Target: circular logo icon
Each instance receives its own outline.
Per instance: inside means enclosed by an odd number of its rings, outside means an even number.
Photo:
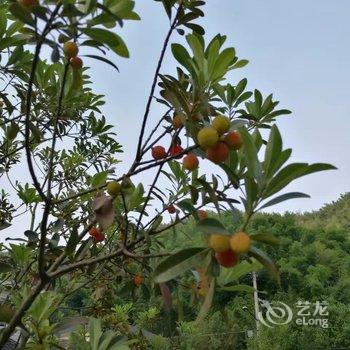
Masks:
[[[292,309],[285,303],[279,301],[275,302],[261,301],[261,305],[265,312],[259,310],[258,316],[258,320],[264,325],[270,328],[274,328],[274,325],[284,325],[289,323],[292,321],[293,315]]]

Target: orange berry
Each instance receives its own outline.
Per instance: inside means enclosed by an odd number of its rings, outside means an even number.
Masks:
[[[77,44],[74,42],[65,42],[63,46],[63,50],[65,54],[68,58],[76,57],[79,51]]]
[[[152,148],[152,157],[156,160],[164,159],[166,156],[166,151],[164,147],[162,146],[156,146]]]
[[[204,210],[199,210],[198,209],[197,214],[200,220],[202,220],[208,218],[208,215],[206,211]]]
[[[221,252],[217,252],[215,255],[216,259],[220,265],[226,268],[228,268],[232,267],[236,265],[238,261],[238,255],[234,252],[231,250],[226,250],[228,251]]]
[[[230,246],[233,251],[239,254],[241,253],[245,253],[249,251],[251,244],[251,238],[245,232],[241,231],[240,231],[233,234],[230,239]]]
[[[169,213],[172,214],[176,213],[176,209],[174,205],[171,205],[166,208]]]
[[[225,142],[218,142],[216,145],[208,149],[207,150],[206,154],[208,159],[215,163],[221,163],[225,161],[228,158],[229,154],[229,149]]]
[[[89,232],[90,235],[93,239],[95,243],[97,243],[101,242],[105,240],[105,236],[100,230],[95,227],[92,227]]]
[[[172,123],[173,127],[175,130],[180,129],[183,125],[182,117],[179,115],[177,115],[173,117]]]
[[[178,155],[183,152],[183,148],[180,145],[176,144],[171,146],[169,152],[171,156],[176,158],[177,159],[181,159],[183,155]]]
[[[70,58],[70,64],[72,68],[78,70],[82,68],[83,66],[83,62],[81,58],[77,56]]]
[[[212,249],[217,252],[221,252],[226,251],[230,249],[230,237],[224,235],[216,234],[212,234],[211,236],[210,234],[209,244]]]
[[[192,171],[198,168],[199,162],[199,161],[196,155],[192,153],[191,153],[187,155],[186,155],[183,160],[183,165],[185,169]]]
[[[237,131],[235,131],[228,133],[223,139],[223,140],[230,148],[238,150],[239,149],[240,149],[243,143],[243,142],[240,135]]]
[[[135,275],[133,279],[133,281],[136,286],[141,286],[139,285],[143,284],[144,279],[143,278],[143,277],[139,275]]]

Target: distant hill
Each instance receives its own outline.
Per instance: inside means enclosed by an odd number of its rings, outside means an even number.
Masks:
[[[312,228],[335,229],[341,229],[350,230],[350,192],[342,195],[338,200],[324,206],[320,209],[316,211],[299,215],[296,215],[296,222],[303,227]]]

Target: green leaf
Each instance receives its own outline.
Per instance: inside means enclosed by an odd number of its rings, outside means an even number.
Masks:
[[[99,341],[102,334],[102,329],[100,320],[99,320],[95,318],[91,318],[89,325],[90,340],[91,346],[91,350],[98,350]]]
[[[187,199],[185,199],[178,203],[177,202],[177,206],[185,212],[191,213],[195,213],[196,211],[196,209],[191,202],[191,200]]]
[[[171,45],[171,47],[173,55],[178,62],[182,65],[190,72],[192,72],[192,68],[190,63],[192,59],[191,58],[186,48],[179,44],[176,43]]]
[[[119,70],[117,66],[111,61],[101,56],[93,55],[85,55],[82,57],[87,57],[95,59],[101,61],[110,65],[114,68],[119,72]]]
[[[250,238],[253,240],[264,243],[274,246],[278,246],[279,244],[279,239],[275,236],[273,234],[267,233],[256,233],[258,234],[254,234],[250,235]]]
[[[0,39],[2,38],[6,31],[7,25],[7,18],[5,9],[3,8],[4,9],[0,9]]]
[[[80,30],[94,40],[98,41],[105,44],[113,51],[117,54],[122,57],[128,58],[129,57],[129,53],[127,48],[124,42],[121,38],[121,37],[114,33],[105,29],[99,28],[84,28]]]
[[[278,271],[277,268],[273,262],[264,252],[259,249],[255,247],[251,247],[248,254],[253,257],[257,260],[263,265],[264,265],[269,272],[273,278],[277,280],[278,284],[280,284],[280,276]]]
[[[238,61],[237,61],[232,68],[232,69],[236,69],[244,67],[249,63],[249,61],[245,59],[243,59]]]
[[[206,218],[204,219],[199,221],[197,225],[197,228],[201,231],[208,234],[214,234],[231,235],[231,234],[223,225],[219,220],[212,218]]]
[[[186,39],[192,50],[194,55],[194,58],[200,70],[203,68],[204,62],[204,51],[200,41],[196,35],[194,34],[188,34],[186,37]]]
[[[215,287],[215,279],[212,279],[209,288],[202,306],[196,319],[195,323],[199,324],[200,323],[204,320],[210,309],[212,304],[214,295]]]
[[[212,74],[211,75],[211,79],[214,81],[223,77],[227,72],[229,67],[232,63],[235,57],[235,52],[234,48],[227,48],[221,52],[218,57],[213,68]]]
[[[258,183],[260,183],[262,179],[262,172],[261,165],[258,159],[257,152],[254,142],[251,135],[249,133],[246,128],[239,128],[239,130],[241,137],[242,137],[244,146],[243,149],[246,160],[248,172],[250,176],[257,180]]]
[[[317,163],[310,165],[306,163],[293,163],[288,165],[278,172],[274,178],[270,181],[267,187],[263,198],[266,198],[274,194],[282,189],[294,180],[298,178],[315,172],[327,170],[336,169],[335,167],[329,164]]]
[[[20,20],[22,22],[31,26],[35,26],[35,22],[33,18],[30,13],[24,7],[17,3],[12,3],[9,8],[9,9],[13,16]]]
[[[11,271],[13,268],[13,266],[9,264],[2,262],[0,262],[0,274],[2,273],[6,273]]]
[[[96,187],[105,184],[109,172],[107,171],[103,171],[101,172],[96,174],[92,177],[91,182],[91,186],[94,187]]]
[[[258,192],[258,188],[257,184],[254,179],[250,178],[252,177],[246,176],[248,177],[245,177],[246,200],[247,206],[246,210],[247,212],[251,212],[253,208],[253,204],[254,204],[257,198]]]
[[[276,197],[266,203],[257,210],[259,210],[279,203],[290,199],[301,198],[309,198],[311,197],[307,194],[299,192],[290,192]]]
[[[72,230],[66,246],[65,251],[67,256],[72,256],[75,251],[76,247],[79,242],[79,236],[76,228],[75,226]]]
[[[217,279],[218,283],[220,286],[224,286],[233,282],[235,282],[249,273],[256,271],[254,272],[256,272],[262,269],[262,264],[258,261],[252,258],[253,262],[251,263],[245,260],[242,261],[233,268],[229,269],[221,269],[220,275]]]
[[[222,291],[239,292],[244,292],[253,293],[255,290],[252,286],[241,284],[238,285],[230,286],[219,288],[218,290]]]
[[[282,139],[279,131],[276,125],[273,125],[271,129],[268,142],[266,148],[265,153],[264,166],[265,174],[265,178],[267,178],[269,174],[271,174],[270,170],[271,166],[275,161],[278,157],[282,151]]]
[[[48,318],[57,307],[59,302],[59,298],[57,294],[55,292],[51,291],[47,291],[39,294],[37,298],[36,298],[31,306],[28,311],[28,316],[30,316],[38,323],[39,323],[43,320]]]
[[[199,247],[195,248],[188,248],[176,253],[162,261],[156,268],[154,272],[154,279],[156,283],[160,283],[165,282],[174,278],[191,268],[200,263],[205,257],[208,250],[207,248]]]

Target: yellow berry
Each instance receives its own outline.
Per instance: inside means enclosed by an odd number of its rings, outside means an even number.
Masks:
[[[173,117],[172,123],[174,130],[176,130],[182,127],[183,125],[182,117],[179,115],[177,115]]]
[[[212,127],[205,127],[199,131],[197,136],[199,145],[204,149],[207,149],[214,146],[218,141],[219,137],[218,133],[216,129]]]
[[[230,249],[230,238],[227,236],[216,234],[211,234],[210,237],[209,244],[212,249],[217,252],[222,252],[226,251]]]
[[[108,182],[107,186],[107,190],[108,194],[112,196],[116,196],[120,193],[122,185],[119,182],[115,181],[110,181],[112,182]]]
[[[221,115],[217,115],[219,116],[215,117],[212,123],[212,125],[217,131],[219,135],[221,135],[229,131],[230,127],[230,120],[228,117]]]
[[[68,58],[76,57],[79,51],[77,44],[74,42],[65,42],[63,46],[63,50],[65,54]]]
[[[241,253],[245,253],[249,251],[251,244],[251,238],[245,232],[241,231],[240,231],[233,234],[230,239],[230,243],[231,249],[235,252],[239,254]]]

